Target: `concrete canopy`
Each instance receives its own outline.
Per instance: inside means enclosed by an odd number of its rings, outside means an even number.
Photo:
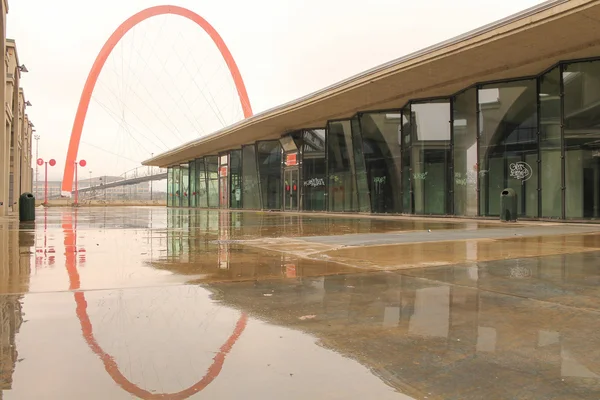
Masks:
[[[560,61],[600,56],[600,39],[598,35],[600,16],[600,0],[551,0],[499,21],[385,64],[298,99],[261,113],[147,160],[142,164],[165,167],[180,164],[201,156],[214,154],[259,140],[275,139],[288,132],[304,128],[325,127],[327,120],[349,118],[360,111],[402,108],[408,101],[438,97],[447,97],[478,83],[538,75]]]

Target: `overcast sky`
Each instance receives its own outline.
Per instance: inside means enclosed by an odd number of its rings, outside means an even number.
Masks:
[[[259,112],[319,89],[367,69],[494,21],[539,3],[532,0],[423,0],[410,2],[395,0],[316,0],[276,1],[272,0],[232,1],[173,0],[171,4],[183,6],[201,15],[218,30],[235,58],[247,86],[254,112]],[[144,22],[127,34],[113,52],[100,76],[83,132],[78,158],[89,161],[83,176],[90,170],[95,175],[117,175],[139,165],[141,160],[234,122],[241,117],[241,110],[225,65],[208,36],[192,23],[178,16],[160,16]],[[16,40],[20,60],[30,71],[21,78],[26,97],[34,105],[27,110],[40,136],[39,155],[45,159],[55,158],[57,162],[50,175],[55,179],[62,177],[65,156],[74,117],[84,82],[98,52],[112,32],[128,17],[147,7],[165,3],[155,0],[9,0],[7,36]]]

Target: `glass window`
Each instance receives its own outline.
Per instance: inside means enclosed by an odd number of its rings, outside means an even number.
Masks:
[[[180,167],[181,178],[180,183],[180,207],[189,207],[189,164],[181,164]]]
[[[401,111],[387,111],[389,112],[368,113],[360,115],[360,127],[362,136],[364,156],[368,181],[372,213],[398,213],[402,211],[401,182],[401,137],[400,133],[401,125]]]
[[[517,192],[518,216],[538,217],[538,177],[537,108],[537,95],[536,80],[524,80],[483,86],[478,90],[480,118],[479,163],[480,195],[480,211],[483,216],[500,216],[500,195],[503,189],[512,188]]]
[[[228,155],[220,155],[219,158],[219,208],[229,208],[229,202],[230,198],[229,193],[229,176]]]
[[[198,203],[198,207],[203,208],[208,208],[208,195],[207,184],[206,177],[207,179],[205,162],[204,158],[196,159],[197,180],[196,187],[197,191]]]
[[[453,182],[454,202],[453,207],[455,215],[468,216],[478,216],[477,195],[477,99],[476,89],[470,89],[458,95],[453,100]]]
[[[196,184],[197,180],[196,171],[196,165],[195,161],[191,161],[189,164],[189,203],[190,207],[197,207],[197,197]]]
[[[402,141],[401,145],[402,151],[402,156],[401,160],[402,164],[402,188],[402,212],[408,214],[413,213],[413,207],[412,176],[411,159],[412,145],[411,136],[413,120],[412,114],[409,106],[402,111],[402,127],[401,131]]]
[[[167,171],[167,206],[172,208],[173,204],[173,168],[169,167]]]
[[[327,151],[328,177],[328,206],[330,211],[346,212],[353,211],[358,211],[358,205],[355,174],[354,171],[354,155],[352,141],[351,123],[348,119],[347,121],[341,121],[329,122],[327,133]]]
[[[261,200],[257,166],[255,145],[242,146],[243,157],[242,155],[242,189],[243,187],[242,200],[244,209],[261,209]]]
[[[282,191],[281,168],[281,147],[279,141],[263,141],[257,143],[259,172],[260,178],[260,184],[262,195],[262,204],[264,209],[275,210],[281,209]]]
[[[173,200],[172,205],[175,207],[180,207],[180,184],[181,176],[180,167],[177,166],[172,168],[173,177],[172,186]]]
[[[564,66],[562,75],[564,90],[564,135],[565,157],[565,204],[566,218],[600,218],[600,61],[569,64]]]
[[[208,208],[219,208],[219,187],[218,164],[219,158],[216,156],[205,156],[206,168],[207,179],[208,193]]]
[[[310,211],[326,211],[326,161],[325,154],[326,146],[324,129],[315,129],[303,131],[302,162],[303,186],[303,209]]]
[[[562,168],[561,145],[561,123],[560,68],[558,67],[541,77],[539,84],[540,89],[539,96],[540,147],[541,163],[540,169],[541,181],[541,217],[548,218],[562,218]]]
[[[451,202],[451,197],[449,193],[452,187],[450,176],[450,152],[451,146],[450,105],[449,101],[439,101],[429,103],[411,104],[412,122],[411,154],[413,187],[414,214],[434,214],[439,215],[448,214]]]
[[[235,209],[242,208],[242,177],[241,179],[242,169],[241,150],[232,150],[230,153],[229,178],[230,180],[230,207]]]
[[[371,204],[369,186],[368,177],[365,165],[363,142],[361,133],[359,117],[357,115],[351,119],[352,141],[355,177],[356,175],[356,186],[358,206],[358,210],[361,212],[371,212]]]

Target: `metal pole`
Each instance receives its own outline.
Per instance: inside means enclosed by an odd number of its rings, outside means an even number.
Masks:
[[[75,199],[74,203],[77,207],[78,203],[78,164],[79,163],[75,162]]]
[[[153,198],[153,182],[151,178],[150,183],[150,199],[152,202]],[[151,153],[152,158],[154,154],[155,153]],[[150,171],[151,171],[151,167],[149,166]]]
[[[44,205],[47,205],[48,195],[48,162],[45,162],[45,178],[44,197]],[[37,166],[37,163],[36,164]]]
[[[39,142],[40,136],[38,135],[34,135],[34,138],[36,142],[36,158],[35,163],[36,161],[35,178],[35,194],[37,197],[38,193],[38,176],[39,178],[38,171],[38,166],[37,161],[39,157]]]

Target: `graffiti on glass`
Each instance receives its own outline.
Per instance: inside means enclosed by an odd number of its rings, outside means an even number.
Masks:
[[[414,173],[413,176],[414,180],[425,180],[428,174],[428,172],[423,172],[425,173]]]
[[[324,179],[320,178],[313,178],[306,181],[304,181],[304,186],[317,187],[326,185],[325,184]]]
[[[530,165],[525,162],[521,162],[511,163],[509,167],[510,171],[510,176],[515,179],[520,180],[524,182],[531,178],[533,171]]]

